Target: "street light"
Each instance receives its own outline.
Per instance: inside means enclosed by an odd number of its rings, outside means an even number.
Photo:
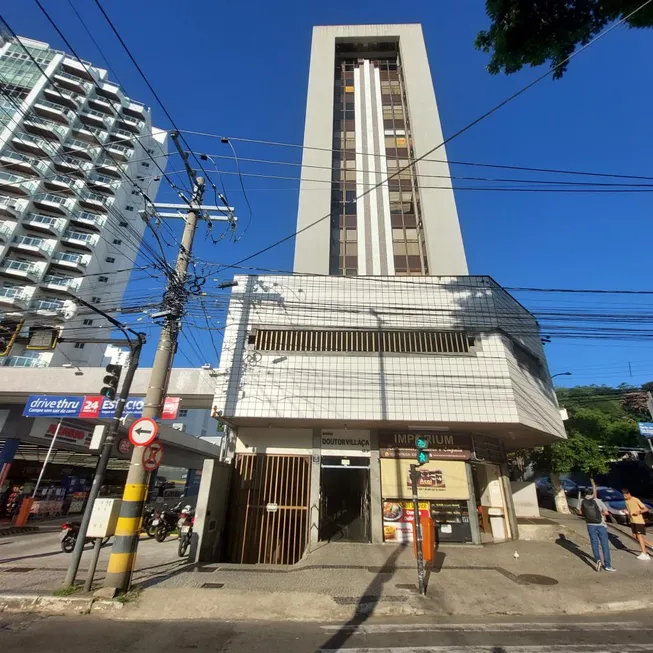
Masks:
[[[550,377],[552,379],[558,376],[571,376],[572,374],[572,372],[568,371],[567,372],[563,372],[555,374]]]

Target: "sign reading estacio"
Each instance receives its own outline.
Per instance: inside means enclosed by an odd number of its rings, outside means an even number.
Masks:
[[[416,437],[426,438],[429,443],[427,450],[433,459],[449,459],[466,460],[470,458],[471,446],[471,440],[469,436],[460,434],[425,432],[404,432],[380,431],[379,436],[379,442],[380,456],[384,458],[414,458],[416,449],[415,443]]]

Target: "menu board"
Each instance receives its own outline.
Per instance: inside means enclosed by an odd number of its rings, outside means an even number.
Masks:
[[[408,543],[413,542],[414,538],[413,530],[414,516],[414,505],[412,501],[392,500],[383,502],[383,520],[384,542]],[[419,507],[420,517],[427,517],[429,514],[429,502],[423,501],[419,501]]]

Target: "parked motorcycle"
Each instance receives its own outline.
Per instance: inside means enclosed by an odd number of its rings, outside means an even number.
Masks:
[[[144,509],[142,523],[142,531],[144,532],[151,538],[155,536],[155,527],[152,525],[154,520],[159,517],[159,513],[151,506],[146,506]]]
[[[178,553],[179,557],[184,557],[188,548],[190,546],[195,518],[195,512],[191,506],[187,505],[182,510],[177,525],[179,533]]]
[[[62,526],[62,530],[60,536],[61,549],[66,553],[70,553],[74,550],[80,527],[80,522],[65,522]],[[94,541],[94,538],[86,537],[84,543],[85,545]],[[110,536],[102,539],[102,547],[109,542]]]
[[[157,542],[163,542],[170,533],[176,528],[178,519],[181,511],[181,502],[171,509],[166,506],[155,516],[152,522],[152,526],[154,529],[154,536]]]

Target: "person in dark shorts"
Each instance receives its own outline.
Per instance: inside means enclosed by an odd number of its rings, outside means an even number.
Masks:
[[[646,528],[643,514],[648,512],[648,508],[636,497],[632,496],[629,490],[624,488],[622,492],[625,498],[626,508],[628,512],[633,535],[639,543],[641,548],[641,554],[636,557],[641,560],[650,560],[650,555],[647,553],[645,536],[646,534]]]

